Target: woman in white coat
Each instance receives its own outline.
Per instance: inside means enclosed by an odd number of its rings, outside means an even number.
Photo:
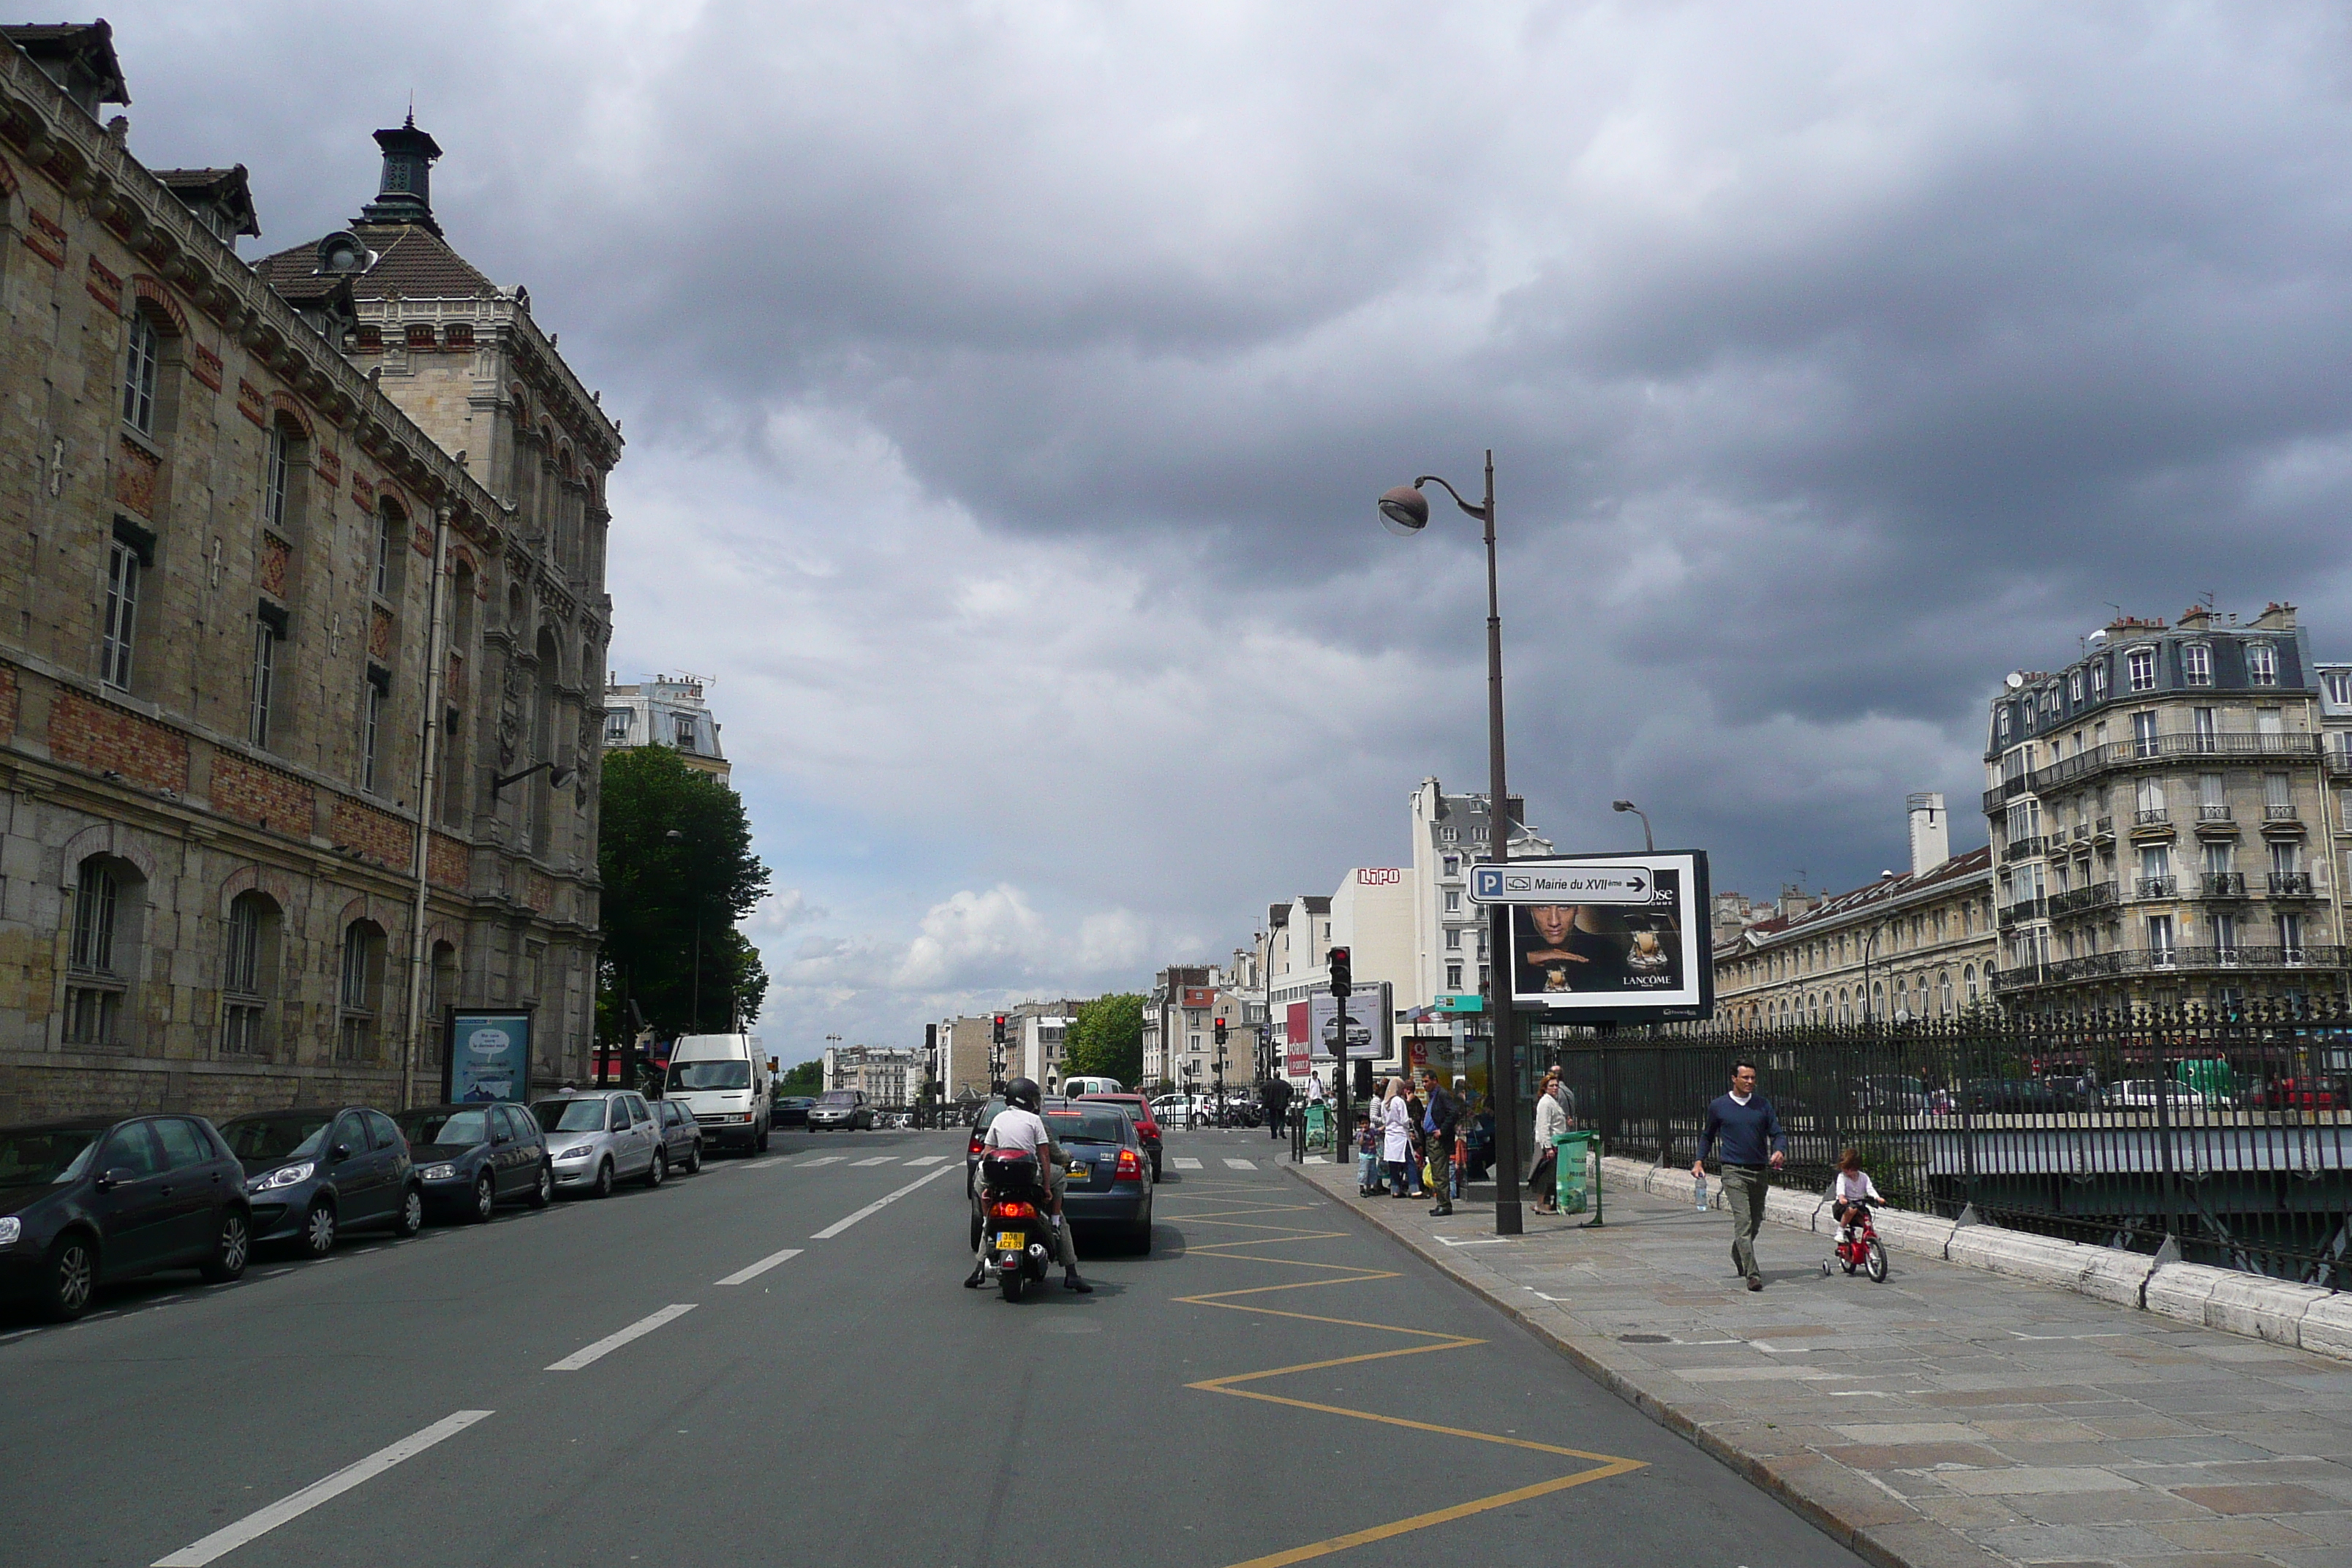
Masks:
[[[1411,1159],[1412,1128],[1406,1090],[1402,1079],[1390,1079],[1382,1110],[1384,1128],[1382,1159],[1393,1185],[1392,1197],[1402,1198],[1409,1195],[1408,1163]]]
[[[1527,1183],[1538,1214],[1557,1214],[1557,1150],[1553,1139],[1570,1131],[1568,1115],[1561,1100],[1559,1069],[1556,1067],[1548,1070],[1543,1086],[1538,1097],[1534,1127],[1535,1158]]]

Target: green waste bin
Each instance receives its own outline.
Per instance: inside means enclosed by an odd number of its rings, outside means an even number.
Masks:
[[[1328,1146],[1329,1136],[1328,1110],[1324,1102],[1310,1102],[1306,1109],[1306,1141],[1309,1146]]]
[[[1591,1145],[1595,1134],[1590,1131],[1571,1131],[1554,1136],[1558,1205],[1562,1213],[1585,1213],[1589,1203],[1588,1158]]]

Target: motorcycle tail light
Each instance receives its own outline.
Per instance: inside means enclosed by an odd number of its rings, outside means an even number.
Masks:
[[[1001,1202],[992,1205],[991,1211],[992,1217],[999,1219],[1030,1219],[1035,1217],[1036,1212],[1033,1205],[1024,1202]]]

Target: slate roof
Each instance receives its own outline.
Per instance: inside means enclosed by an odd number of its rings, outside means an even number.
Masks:
[[[1821,906],[1796,916],[1778,916],[1748,925],[1728,942],[1765,942],[1807,928],[1835,924],[1866,909],[1895,903],[1915,895],[1984,874],[1991,867],[1991,848],[1987,845],[1952,858],[1925,873],[1885,878],[1827,899]]]
[[[394,291],[407,298],[469,298],[499,292],[497,285],[429,230],[415,225],[358,225],[351,229],[378,258],[364,274],[349,275],[354,297],[359,301],[377,300]],[[264,280],[290,299],[313,297],[334,280],[318,276],[316,240],[260,258],[255,268]]]

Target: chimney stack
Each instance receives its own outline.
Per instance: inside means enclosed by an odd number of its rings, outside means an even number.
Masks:
[[[1943,795],[1937,791],[1909,794],[1906,803],[1908,816],[1912,876],[1921,876],[1937,868],[1950,858],[1948,816]]]

